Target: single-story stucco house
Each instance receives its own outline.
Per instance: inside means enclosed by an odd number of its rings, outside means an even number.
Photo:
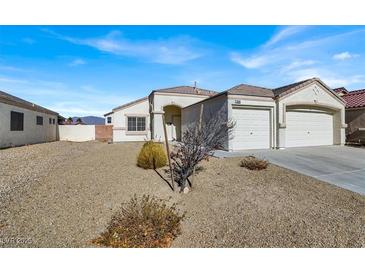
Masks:
[[[342,87],[333,90],[344,99],[346,103],[346,117],[345,121],[348,126],[346,130],[346,138],[348,142],[359,143],[365,143],[365,89],[349,91],[346,88]]]
[[[329,145],[340,145],[345,143],[345,102],[341,97],[318,78],[310,79],[273,89],[242,84],[219,93],[214,91],[192,87],[185,86],[155,90],[148,96],[115,108],[110,112],[104,115],[106,125],[113,125],[113,138],[115,142],[153,140],[164,141],[163,126],[163,115],[165,119],[169,140],[180,140],[185,128],[198,122],[201,109],[203,109],[202,119],[210,119],[213,112],[224,111],[227,121],[232,119],[236,124],[231,136],[227,135],[226,150],[233,151],[248,149],[261,149]]]
[[[47,142],[53,141],[57,141],[57,125],[58,113],[11,95],[7,93],[0,91],[0,148]]]

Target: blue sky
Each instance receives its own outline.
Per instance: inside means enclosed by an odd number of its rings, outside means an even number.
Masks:
[[[245,83],[272,88],[312,77],[319,77],[332,87],[344,86],[350,89],[365,88],[365,27],[361,26],[0,26],[0,89],[54,110],[65,116],[103,115],[114,107],[149,94],[154,89],[183,85],[192,85],[196,80],[198,87],[221,91],[241,83]]]

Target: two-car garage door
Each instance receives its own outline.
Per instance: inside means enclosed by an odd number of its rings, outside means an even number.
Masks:
[[[286,147],[314,146],[327,145],[333,145],[334,141],[333,136],[333,116],[331,113],[307,110],[295,110],[291,111],[287,111],[286,116]]]
[[[315,146],[326,145],[334,145],[334,118],[332,113],[328,112],[310,109],[294,109],[286,111],[286,120],[285,147],[292,147]],[[250,108],[233,108],[231,113],[236,124],[233,131],[233,137],[230,141],[232,150],[259,149],[263,149],[272,147],[272,128],[271,113],[270,109]]]

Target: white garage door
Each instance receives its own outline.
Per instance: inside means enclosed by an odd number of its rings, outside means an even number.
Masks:
[[[333,145],[333,115],[329,113],[320,112],[300,111],[288,111],[286,114],[286,147],[312,146],[329,145]]]
[[[253,149],[257,149],[270,148],[270,110],[254,109],[238,109],[233,109],[233,119],[236,123],[235,127],[233,131],[233,139],[229,141],[231,141],[233,150]]]

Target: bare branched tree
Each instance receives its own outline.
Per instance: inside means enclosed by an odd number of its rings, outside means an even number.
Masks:
[[[184,142],[177,144],[171,155],[174,179],[182,192],[189,186],[188,178],[193,174],[194,169],[201,161],[206,160],[212,155],[214,150],[223,149],[227,142],[234,125],[234,121],[227,121],[227,115],[225,111],[219,111],[208,116],[210,119],[205,119],[200,123],[190,126],[184,131],[182,141]]]

